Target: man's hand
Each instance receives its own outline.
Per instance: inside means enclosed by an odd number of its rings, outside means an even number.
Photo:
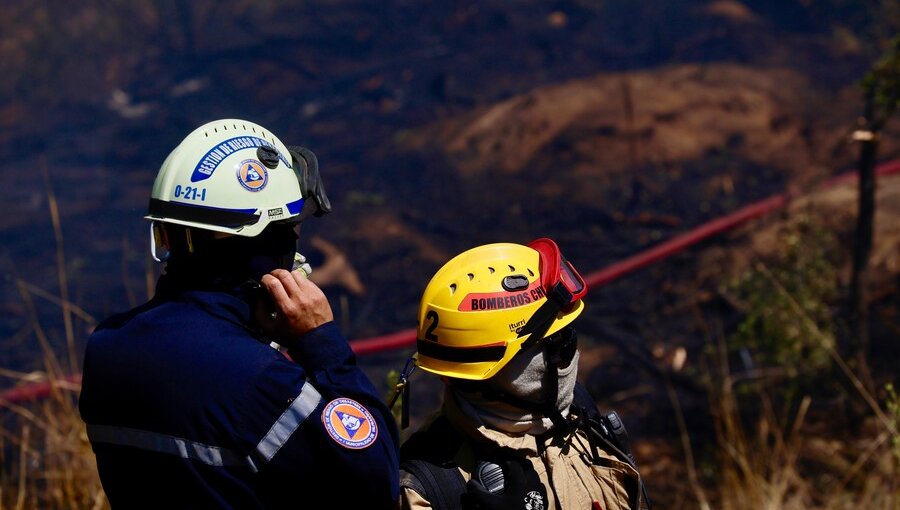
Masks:
[[[283,269],[277,269],[263,276],[261,282],[271,297],[274,305],[274,316],[260,321],[264,333],[271,337],[282,345],[287,346],[298,336],[334,319],[330,304],[321,289],[307,278],[305,273],[299,271],[289,272]]]

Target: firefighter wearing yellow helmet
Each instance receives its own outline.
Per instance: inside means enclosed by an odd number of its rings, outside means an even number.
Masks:
[[[444,383],[443,406],[401,446],[401,508],[526,509],[530,510],[600,508],[611,510],[644,508],[650,505],[617,414],[601,414],[585,388],[577,384],[578,352],[574,322],[583,312],[587,285],[553,240],[544,237],[527,244],[495,243],[475,247],[454,257],[435,273],[422,295],[418,315],[415,367],[439,376]]]

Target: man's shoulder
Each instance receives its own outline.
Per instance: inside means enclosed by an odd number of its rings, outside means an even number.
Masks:
[[[401,446],[400,452],[401,460],[423,460],[435,464],[446,464],[452,462],[462,443],[463,439],[461,435],[453,426],[445,415],[439,414],[409,436]]]
[[[153,298],[147,302],[124,312],[120,312],[109,316],[100,322],[94,330],[94,334],[107,330],[117,330],[133,326],[144,330],[155,327],[170,328],[175,324],[182,323],[198,324],[203,323],[207,327],[213,324],[240,324],[239,320],[231,318],[228,313],[217,314],[215,310],[204,310],[204,303],[187,300],[177,300]]]
[[[400,456],[400,483],[404,498],[410,503],[410,498],[427,502],[435,509],[444,509],[447,501],[455,501],[461,493],[465,491],[465,481],[456,463],[456,456],[462,445],[464,438],[452,425],[445,415],[439,414],[414,433],[401,445]]]
[[[261,363],[260,358],[274,350],[260,339],[245,325],[227,315],[222,317],[201,308],[194,303],[185,301],[153,300],[126,312],[113,315],[100,322],[89,337],[87,348],[88,354],[106,353],[106,356],[117,355],[129,355],[139,351],[142,356],[157,354],[161,357],[176,355],[193,360],[204,360],[204,364],[228,363],[228,358],[244,359],[248,364]]]
[[[126,311],[115,313],[107,317],[98,323],[93,332],[95,335],[106,330],[115,330],[124,327],[136,317],[142,314],[147,313],[155,308],[159,304],[152,300]]]

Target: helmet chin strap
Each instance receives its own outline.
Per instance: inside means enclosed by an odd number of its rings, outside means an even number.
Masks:
[[[567,421],[562,415],[557,405],[559,389],[558,367],[561,360],[559,349],[552,349],[548,341],[544,343],[543,352],[546,370],[544,376],[544,409],[543,414],[552,420],[555,430],[564,431],[566,427]]]

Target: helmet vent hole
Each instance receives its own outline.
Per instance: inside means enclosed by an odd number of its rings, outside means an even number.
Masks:
[[[495,270],[493,267],[488,267],[489,273],[492,274],[496,271]]]
[[[511,272],[515,272],[515,267],[511,265],[508,265],[508,267],[510,271]]]
[[[455,294],[457,287],[458,286],[454,283],[451,283],[449,287],[451,295]]]
[[[474,274],[472,273],[468,273],[467,276],[470,281],[474,279]]]
[[[533,277],[534,275],[535,277],[534,271],[533,273],[531,269],[528,269],[528,271],[529,275]]]

